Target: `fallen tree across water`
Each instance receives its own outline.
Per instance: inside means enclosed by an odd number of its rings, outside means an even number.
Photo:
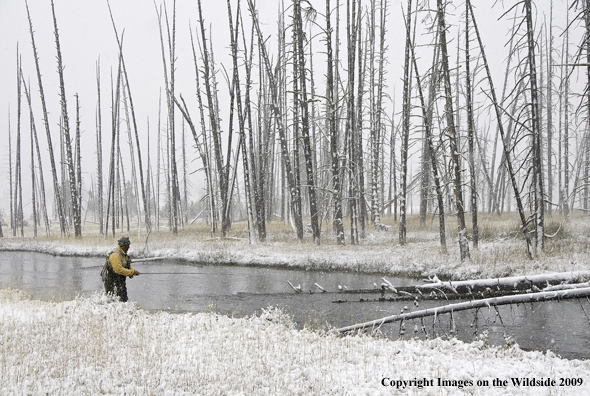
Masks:
[[[436,316],[440,314],[457,312],[467,310],[501,305],[538,302],[567,299],[590,297],[590,287],[571,289],[521,294],[515,295],[474,300],[431,308],[413,312],[388,316],[383,318],[363,323],[352,325],[335,330],[340,333],[344,333],[356,330],[365,329],[371,327],[378,328],[384,324],[394,322],[431,316]]]
[[[473,291],[496,287],[502,290],[511,289],[517,289],[524,290],[528,288],[549,286],[564,283],[570,283],[590,280],[590,271],[577,271],[573,272],[568,272],[507,277],[461,281],[441,281],[437,279],[431,283],[415,286],[418,291],[429,291],[438,289],[443,290],[448,290],[458,294],[461,293],[468,293]]]
[[[426,284],[405,286],[395,286],[385,278],[381,278],[383,282],[379,286],[375,283],[373,289],[352,289],[339,285],[337,290],[333,291],[328,290],[316,284],[313,285],[320,289],[322,293],[331,294],[337,293],[341,295],[362,294],[380,294],[379,298],[361,298],[355,302],[347,299],[340,299],[332,302],[337,303],[360,302],[377,302],[412,300],[434,300],[442,298],[447,300],[466,299],[479,299],[545,291],[550,291],[577,288],[590,287],[590,271],[575,271],[556,273],[518,276],[460,281],[441,281],[435,276],[425,280]],[[298,293],[303,291],[301,285],[295,286],[288,281],[291,288]],[[314,293],[314,289],[309,289],[309,293]]]

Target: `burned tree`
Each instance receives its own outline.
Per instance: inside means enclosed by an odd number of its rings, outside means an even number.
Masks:
[[[465,235],[466,231],[463,196],[462,191],[462,179],[458,141],[458,135],[456,128],[453,104],[448,55],[446,34],[445,13],[445,8],[443,4],[443,0],[437,0],[437,15],[439,27],[439,44],[441,48],[441,65],[442,79],[444,87],[445,101],[446,128],[449,140],[453,171],[453,177],[454,195],[457,214],[460,252],[462,261],[469,257],[469,246]]]
[[[79,198],[79,191],[82,189],[77,185],[82,182],[77,177],[74,164],[68,112],[63,71],[64,69],[61,52],[55,8],[53,0],[51,1],[54,29],[57,56],[58,70],[60,89],[61,115],[63,122],[63,134],[65,145],[67,166],[71,198],[72,211],[73,217],[75,236],[82,237],[81,220],[81,211]]]
[[[34,32],[27,1],[25,2],[29,24],[29,30],[30,34],[38,81],[39,91],[41,102],[48,146],[49,157],[51,168],[53,181],[55,202],[58,210],[58,215],[60,226],[61,235],[64,236],[68,234],[68,229],[64,211],[62,198],[61,196],[54,157],[53,148],[47,110],[43,88],[38,54],[34,38]]]

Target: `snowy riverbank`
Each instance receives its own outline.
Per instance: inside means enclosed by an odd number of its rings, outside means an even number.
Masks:
[[[524,242],[514,237],[498,238],[493,241],[480,243],[479,249],[471,251],[471,259],[464,263],[460,262],[458,248],[449,244],[449,253],[442,254],[435,235],[417,235],[414,241],[403,247],[396,242],[394,233],[372,231],[356,246],[351,245],[339,246],[329,242],[317,246],[312,243],[299,243],[290,239],[250,245],[246,239],[238,238],[208,240],[195,238],[189,234],[175,237],[166,232],[151,235],[148,250],[144,249],[143,238],[135,238],[131,232],[132,244],[129,254],[135,258],[156,256],[212,264],[256,265],[321,270],[342,270],[419,277],[435,276],[456,280],[558,272],[581,271],[590,269],[590,234],[584,232],[572,238],[550,241],[545,253],[532,261],[526,257]],[[113,239],[105,239],[101,237],[85,237],[80,240],[72,237],[62,239],[0,238],[0,251],[30,251],[62,256],[102,257],[116,244]]]
[[[211,313],[188,314],[150,313],[133,304],[108,301],[106,297],[95,295],[65,302],[43,302],[29,299],[20,291],[0,289],[0,394],[42,394],[77,395],[81,394],[174,395],[190,394],[217,395],[277,395],[314,394],[329,395],[396,394],[396,387],[405,388],[405,394],[587,394],[590,390],[590,361],[563,360],[550,353],[525,352],[516,347],[488,347],[482,342],[466,344],[457,340],[397,341],[359,336],[340,337],[335,335],[295,329],[288,317],[277,311],[268,310],[259,317],[236,319]],[[508,381],[496,386],[493,380]],[[543,384],[531,385],[532,378]],[[557,385],[546,386],[552,379]]]

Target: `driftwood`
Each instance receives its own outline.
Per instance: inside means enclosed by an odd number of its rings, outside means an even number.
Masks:
[[[435,316],[440,314],[449,313],[471,309],[503,305],[533,302],[590,297],[590,287],[573,289],[521,294],[511,296],[497,297],[478,300],[474,300],[458,303],[407,313],[398,314],[367,322],[344,327],[336,330],[337,332],[342,333],[368,328],[379,328],[382,324],[430,316]]]
[[[513,289],[525,290],[534,286],[543,288],[550,285],[554,285],[562,283],[580,282],[578,281],[590,280],[590,271],[579,271],[575,272],[569,272],[545,274],[508,277],[476,280],[460,281],[453,282],[449,281],[438,281],[422,285],[416,286],[416,289],[422,292],[427,292],[431,290],[447,290],[456,293],[467,293],[477,290],[484,290],[487,288],[498,288],[502,290]]]
[[[351,300],[344,298],[332,301],[333,303],[380,302],[418,301],[433,300],[465,300],[480,299],[521,294],[524,292],[518,289],[510,290],[499,290],[496,288],[491,288],[481,291],[475,291],[468,293],[450,293],[444,290],[439,289],[435,289],[423,294],[412,293],[415,286],[402,288],[398,287],[396,294],[389,289],[359,290],[344,291],[338,294],[366,294],[379,292],[380,294],[378,298],[361,297],[357,300]],[[571,285],[562,285],[566,287]],[[544,288],[543,291],[549,291]],[[561,289],[553,289],[556,290],[563,290]],[[574,287],[567,287],[570,289]],[[528,292],[532,291],[530,288]]]
[[[579,282],[590,281],[590,271],[580,271],[576,272],[569,272],[487,279],[462,281],[441,281],[436,276],[424,281],[429,283],[421,285],[401,286],[395,286],[385,278],[382,278],[382,282],[379,287],[376,283],[373,288],[361,289],[349,289],[345,286],[338,285],[338,290],[330,290],[315,284],[323,292],[330,295],[337,294],[342,295],[357,294],[380,294],[378,298],[364,298],[354,301],[343,298],[332,302],[337,303],[355,302],[417,300],[433,300],[442,298],[447,300],[468,299],[478,299],[526,293],[590,287],[590,283],[575,283]],[[294,292],[301,292],[301,286],[296,287],[289,283]]]

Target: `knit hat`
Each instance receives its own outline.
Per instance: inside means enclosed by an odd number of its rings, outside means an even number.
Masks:
[[[118,245],[122,247],[128,245],[130,245],[130,241],[129,237],[121,237],[118,241]]]

